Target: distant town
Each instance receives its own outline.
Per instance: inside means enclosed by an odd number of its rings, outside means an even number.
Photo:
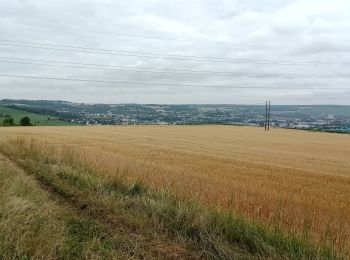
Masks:
[[[0,101],[0,106],[19,109],[34,113],[43,114],[58,118],[64,121],[77,124],[90,125],[124,125],[153,124],[163,125],[174,124],[178,125],[195,124],[217,124],[263,126],[265,118],[265,108],[264,104],[260,105],[200,105],[196,104],[190,105],[129,104],[93,104],[75,103],[64,101],[30,100],[15,100],[5,99]],[[271,126],[285,128],[313,130],[350,133],[350,106],[332,105],[309,105],[305,106],[291,105],[275,105],[271,104]]]

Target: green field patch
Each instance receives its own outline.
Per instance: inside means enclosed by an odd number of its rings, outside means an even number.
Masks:
[[[32,124],[38,126],[57,126],[72,125],[76,125],[73,123],[64,121],[59,119],[60,118],[34,113],[28,112],[24,110],[16,109],[12,108],[0,107],[0,126],[1,126],[4,119],[8,116],[12,117],[14,120],[15,125],[19,125],[20,119],[25,116],[29,117]]]

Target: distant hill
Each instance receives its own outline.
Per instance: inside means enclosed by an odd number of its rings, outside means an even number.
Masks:
[[[246,125],[263,126],[265,122],[265,107],[263,102],[259,105],[229,104],[133,104],[99,104],[77,103],[59,100],[18,100],[4,99],[0,101],[0,106],[17,109],[24,110],[31,113],[51,116],[67,122],[73,122],[77,124],[90,125],[96,124],[105,125],[142,125],[154,125],[175,124],[188,125],[211,124],[240,125]],[[324,131],[350,133],[350,106],[342,105],[276,105],[272,102],[270,122],[272,126],[286,128],[303,129],[317,131]]]
[[[53,117],[49,115],[34,113],[29,112],[24,110],[13,108],[4,107],[0,107],[0,125],[5,117],[7,116],[11,116],[14,120],[15,121],[15,125],[18,125],[21,118],[27,115],[30,119],[32,124],[40,126],[55,126],[70,125],[74,125],[74,123],[67,122],[59,119],[57,117]]]

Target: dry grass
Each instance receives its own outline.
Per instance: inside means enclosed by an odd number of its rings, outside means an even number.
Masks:
[[[64,228],[62,221],[65,215],[69,213],[54,201],[50,201],[47,194],[43,192],[29,176],[24,175],[20,169],[11,163],[4,156],[0,155],[0,212],[0,259],[26,259],[25,256],[29,254],[36,259],[40,259],[45,255],[47,259],[51,259],[58,248],[63,246],[65,237]],[[27,232],[32,229],[36,232]]]
[[[179,235],[170,238],[165,232],[150,222],[147,210],[139,212],[139,206],[148,209],[146,204],[147,196],[141,196],[143,187],[138,184],[127,185],[115,178],[101,178],[101,175],[73,168],[61,161],[54,161],[53,150],[38,143],[39,146],[34,146],[22,140],[18,143],[2,144],[0,148],[8,157],[0,153],[0,259],[159,259],[195,259],[197,255],[205,254],[200,247],[195,245],[190,239]],[[241,253],[233,247],[232,255]],[[68,158],[73,154],[68,151],[64,158]]]
[[[195,199],[215,208],[232,210],[274,228],[278,227],[296,233],[319,243],[325,243],[345,251],[350,247],[350,135],[343,135],[274,129],[268,133],[259,128],[219,126],[140,126],[136,127],[47,127],[25,128],[0,128],[0,141],[20,135],[39,137],[57,145],[73,146],[78,148],[74,156],[77,161],[83,160],[85,164],[102,172],[110,174],[123,171],[129,180],[141,180],[150,185],[189,198]]]

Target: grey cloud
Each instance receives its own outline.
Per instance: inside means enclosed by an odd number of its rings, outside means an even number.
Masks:
[[[0,1],[0,39],[5,39],[121,50],[197,56],[207,56],[240,59],[286,60],[341,63],[350,62],[349,55],[350,50],[346,43],[350,41],[350,2],[343,0],[330,2],[326,0],[270,0],[266,1],[210,0],[179,1],[157,0],[142,1],[138,0],[120,1],[104,0],[98,1],[78,0],[74,1],[60,0]],[[194,103],[258,103],[270,99],[278,103],[298,104],[313,104],[317,103],[350,104],[349,92],[334,89],[326,90],[318,90],[314,87],[348,87],[350,79],[304,79],[278,78],[216,77],[209,75],[185,75],[165,73],[161,74],[78,69],[0,63],[1,74],[10,74],[136,82],[224,86],[219,88],[159,86],[152,86],[82,83],[27,79],[13,79],[0,77],[0,98],[60,99],[83,102]],[[204,60],[200,62],[120,56],[79,53],[23,48],[0,45],[0,56],[4,56],[136,67],[146,67],[189,70],[227,71],[247,73],[342,74],[350,74],[350,66],[289,66],[261,64],[236,64],[211,62]],[[19,23],[75,28],[115,33],[116,35],[90,33],[78,30],[74,31],[25,26]],[[234,86],[281,86],[288,89],[235,89]],[[148,35],[176,39],[187,39],[191,41],[161,40],[147,38]],[[116,34],[125,34],[145,36],[145,38],[118,36]],[[292,89],[296,87],[311,88],[303,90]],[[221,41],[233,44],[213,44]]]

